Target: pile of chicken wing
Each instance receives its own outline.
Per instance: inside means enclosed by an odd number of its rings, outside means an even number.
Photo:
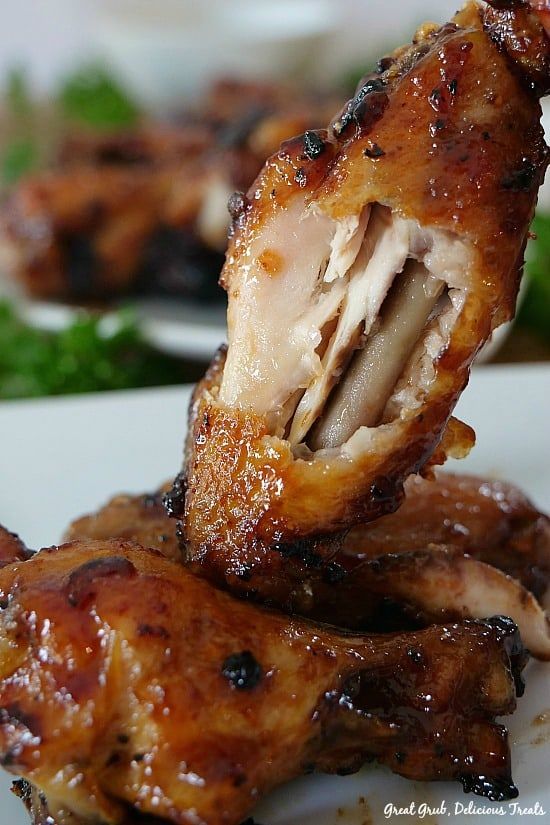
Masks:
[[[1,237],[12,280],[33,297],[76,301],[105,300],[129,293],[179,296],[200,300],[222,299],[223,293],[217,286],[229,225],[227,201],[234,190],[248,187],[269,155],[286,139],[309,126],[324,124],[336,106],[330,93],[314,94],[274,84],[221,80],[204,93],[200,104],[181,113],[173,123],[145,123],[129,131],[103,135],[69,134],[60,148],[57,162],[49,169],[24,177],[9,194],[0,210]]]
[[[229,339],[192,395],[182,472],[152,495],[115,497],[100,511],[72,522],[62,545],[31,554],[14,534],[0,531],[0,763],[20,779],[14,784],[36,825],[239,825],[267,792],[298,775],[315,771],[350,773],[373,759],[408,779],[459,781],[465,790],[499,801],[516,797],[506,728],[496,718],[514,712],[529,655],[550,661],[550,634],[545,605],[550,582],[550,523],[514,485],[435,470],[448,456],[463,457],[473,445],[473,431],[451,415],[468,380],[471,363],[494,329],[513,315],[527,235],[548,158],[540,122],[540,97],[550,89],[550,48],[543,15],[521,2],[494,3],[494,8],[469,2],[447,26],[423,25],[411,44],[384,58],[326,130],[308,132],[287,142],[269,159],[250,190],[231,198],[232,231],[222,278],[229,300]]]

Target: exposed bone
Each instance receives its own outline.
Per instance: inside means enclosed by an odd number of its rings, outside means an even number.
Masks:
[[[348,273],[348,286],[342,305],[336,330],[331,339],[322,360],[322,368],[306,390],[293,418],[288,440],[294,445],[299,444],[319,417],[332,387],[337,383],[353,352],[359,345],[361,333],[368,334],[378,314],[394,278],[402,269],[406,261],[410,246],[410,228],[408,222],[394,218],[388,209],[376,205],[372,212],[371,219],[360,250]],[[332,253],[327,272],[339,271],[338,262],[343,256],[341,251],[338,256]]]
[[[379,422],[385,406],[416,342],[436,304],[444,288],[444,282],[429,275],[425,267],[418,262],[410,261],[402,275],[398,278],[383,307],[378,329],[371,335],[364,348],[356,353],[342,381],[336,388],[319,423],[312,436],[311,445],[314,449],[336,447],[343,443],[361,426],[375,426]]]

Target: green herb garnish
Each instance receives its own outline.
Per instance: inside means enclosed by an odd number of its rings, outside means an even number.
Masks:
[[[105,68],[95,65],[88,65],[80,69],[65,79],[59,92],[59,100],[66,115],[72,119],[98,129],[106,128],[129,127],[135,124],[139,115],[138,107],[123,88]]]
[[[12,141],[6,146],[2,154],[1,165],[2,183],[5,185],[10,185],[16,182],[21,176],[30,171],[38,165],[38,154],[37,147],[34,141],[29,138],[20,138]]]
[[[17,117],[25,117],[32,113],[33,107],[32,99],[28,84],[27,75],[25,71],[22,67],[14,67],[8,73],[6,82],[5,93],[6,102],[11,114]]]
[[[531,227],[537,238],[530,242],[527,251],[526,274],[528,286],[526,294],[518,312],[517,319],[518,325],[530,328],[546,341],[550,343],[550,213],[538,212]]]
[[[178,359],[157,352],[144,341],[132,314],[125,311],[105,319],[85,312],[66,329],[58,333],[44,332],[28,325],[19,318],[11,306],[5,301],[0,303],[0,399],[7,399],[153,386],[182,383],[196,378],[196,371]]]

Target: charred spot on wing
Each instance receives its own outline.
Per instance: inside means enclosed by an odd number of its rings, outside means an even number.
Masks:
[[[262,670],[260,665],[252,653],[248,650],[244,650],[230,655],[223,661],[221,673],[229,681],[233,688],[240,690],[250,690],[257,686],[262,677]]]
[[[502,188],[513,192],[528,192],[537,181],[538,177],[538,169],[531,159],[524,157],[521,162],[521,166],[509,172],[501,181]]]
[[[395,58],[391,55],[387,55],[378,60],[376,67],[376,71],[378,74],[382,74],[387,71],[393,66],[395,62]]]
[[[510,779],[506,778],[497,779],[488,777],[484,775],[464,775],[459,778],[462,784],[465,793],[473,793],[485,797],[494,802],[501,802],[513,799],[518,796],[518,789]]]
[[[325,143],[318,131],[305,131],[303,140],[304,142],[304,155],[311,160],[315,160],[325,151],[326,147]]]
[[[425,663],[423,651],[418,648],[412,647],[407,650],[407,656],[414,664],[421,665]]]
[[[386,153],[378,143],[374,142],[365,148],[363,153],[365,157],[372,159],[378,159],[386,155]]]
[[[338,137],[344,133],[351,123],[355,123],[356,127],[365,132],[370,131],[383,114],[389,102],[386,81],[381,77],[370,77],[361,87],[355,96],[348,104],[340,118],[333,122],[332,131]]]
[[[307,175],[304,167],[299,167],[296,171],[294,178],[295,182],[302,188],[307,185]]]
[[[179,473],[176,477],[170,490],[163,495],[163,505],[169,517],[179,519],[184,515],[185,509],[185,499],[187,488],[187,482],[185,473]]]
[[[166,639],[170,638],[170,635],[166,628],[161,625],[154,625],[146,623],[140,623],[137,628],[138,637],[149,637],[162,639]]]
[[[129,578],[136,576],[137,571],[134,565],[124,556],[108,556],[87,562],[80,566],[71,573],[65,587],[68,603],[74,607],[84,607],[96,596],[94,584],[98,579],[107,578],[115,576]]]
[[[309,540],[306,538],[301,538],[290,542],[277,542],[272,545],[272,549],[286,559],[292,559],[300,561],[307,569],[321,569],[324,564],[323,557],[317,552],[318,542],[314,540]]]
[[[26,805],[30,804],[33,793],[33,786],[25,779],[18,779],[12,783],[12,792]]]
[[[385,476],[380,476],[375,478],[370,488],[370,499],[374,502],[381,506],[384,512],[393,512],[399,505],[404,494],[402,484],[397,484],[389,478]],[[383,508],[391,508],[387,510]]]

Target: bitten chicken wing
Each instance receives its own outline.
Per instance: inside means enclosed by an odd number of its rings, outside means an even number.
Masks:
[[[527,231],[547,162],[538,96],[548,88],[550,46],[539,19],[522,6],[515,15],[469,3],[447,26],[423,26],[412,44],[381,61],[378,72],[364,79],[356,95],[326,131],[310,132],[284,144],[265,166],[248,195],[235,202],[233,232],[222,277],[229,296],[227,360],[197,397],[187,466],[172,499],[194,564],[220,580],[284,568],[288,554],[331,559],[339,535],[356,523],[367,522],[398,507],[406,477],[431,463],[441,463],[447,454],[464,456],[472,442],[472,432],[449,417],[467,381],[472,360],[493,329],[513,315]],[[529,60],[519,58],[513,41],[514,25],[530,38]]]
[[[375,758],[403,776],[419,779],[461,779],[465,789],[501,800],[518,794],[511,780],[506,730],[493,719],[514,710],[525,657],[514,623],[504,618],[442,626],[408,634],[365,637],[346,634],[262,610],[217,590],[156,552],[125,541],[71,543],[42,551],[29,560],[0,570],[0,761],[5,768],[27,779],[45,793],[53,815],[66,810],[86,822],[129,823],[134,812],[156,816],[161,823],[237,825],[265,792],[296,775],[313,770],[341,772],[356,771],[365,760]]]

